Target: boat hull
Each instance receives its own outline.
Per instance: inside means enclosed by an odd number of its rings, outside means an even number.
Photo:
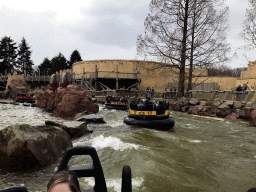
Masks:
[[[24,102],[29,103],[33,103],[37,102],[33,99],[21,99],[17,98],[16,97],[15,102],[26,103]]]
[[[175,123],[172,117],[169,117],[165,119],[137,119],[129,117],[127,117],[124,119],[124,123],[128,125],[143,127],[156,129],[161,130],[168,130],[173,128],[175,124]]]
[[[111,104],[107,103],[103,106],[107,109],[111,109],[120,110],[127,110],[128,109],[127,105],[125,105]]]

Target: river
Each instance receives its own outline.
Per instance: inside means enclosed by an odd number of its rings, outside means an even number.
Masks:
[[[124,124],[123,119],[128,113],[124,111],[106,110],[100,106],[100,113],[108,123],[103,125],[89,124],[88,128],[94,131],[92,134],[81,137],[72,141],[74,146],[91,146],[96,148],[104,171],[107,187],[109,192],[121,192],[121,184],[122,166],[129,165],[132,171],[132,183],[134,192],[160,192],[164,191],[185,192],[227,192],[231,191],[246,192],[249,188],[256,187],[256,129],[246,124],[237,122],[221,121],[213,119],[196,117],[183,113],[170,111],[170,113],[176,122],[175,131],[170,132],[130,127]],[[40,169],[16,173],[0,173],[0,189],[3,188],[16,185],[25,185],[29,191],[46,191],[46,186],[49,180],[56,170],[59,162]],[[21,105],[0,104],[0,129],[18,123],[22,124],[25,123],[32,125],[43,125],[45,120],[52,120],[58,118],[49,113],[38,108],[26,107]],[[75,157],[69,165],[77,166],[84,165],[91,162],[84,157]],[[80,183],[82,188],[92,188],[94,181],[92,178],[81,178]]]

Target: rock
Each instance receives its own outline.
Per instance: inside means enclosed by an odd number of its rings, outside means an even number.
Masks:
[[[239,115],[235,113],[230,113],[232,114],[228,114],[225,118],[225,119],[235,121],[241,121],[241,119],[239,119]]]
[[[232,110],[231,109],[227,110],[220,110],[218,109],[216,113],[216,116],[222,118],[223,118],[232,113]]]
[[[233,109],[234,105],[234,101],[232,101],[228,100],[224,102],[225,105],[229,106],[230,109]]]
[[[206,116],[210,115],[211,107],[212,106],[207,106],[198,105],[194,106],[191,106],[189,110],[188,111],[189,114],[195,114],[197,115]]]
[[[66,132],[61,129],[57,127],[49,126],[32,126],[24,124],[25,125],[18,125],[10,126],[0,130],[0,169],[4,170],[9,172],[22,171],[35,168],[37,166],[44,166],[54,162],[63,155],[67,148],[73,147],[70,136]]]
[[[208,104],[206,101],[200,101],[200,105],[205,106],[209,105]]]
[[[251,107],[253,104],[253,102],[248,102],[246,105],[246,107]]]
[[[83,88],[73,85],[69,85],[66,87],[68,88],[58,89],[56,93],[49,89],[48,89],[42,94],[38,95],[37,100],[37,107],[39,107],[47,109],[52,110],[53,113],[61,117],[74,117],[76,114],[87,110],[88,111],[93,113],[97,113],[99,111],[99,107],[98,105],[93,103],[92,99],[88,96],[87,96],[86,92]]]
[[[86,115],[91,114],[93,113],[88,111],[84,111],[80,113],[77,113],[74,118],[74,120],[78,119],[78,118],[83,116]]]
[[[256,109],[255,109],[251,112],[250,117],[250,123],[254,126],[256,126]]]
[[[241,110],[242,109],[237,109],[236,111],[236,115],[237,113],[239,117],[241,119],[246,119],[245,115],[245,111]]]
[[[256,109],[256,103],[248,102],[247,104],[247,108],[248,107],[255,109]]]
[[[72,138],[77,138],[82,136],[87,133],[91,133],[94,131],[87,129],[87,124],[86,122],[72,121],[57,120],[55,121],[45,121],[45,124],[48,125],[57,126],[59,127],[68,133],[71,137]]]
[[[244,119],[250,120],[251,116],[251,111],[252,113],[253,109],[249,107],[244,107],[245,108],[242,108],[243,113],[244,111]]]
[[[200,101],[198,100],[199,99],[194,98],[190,99],[191,100],[187,103],[190,105],[199,105],[200,103]]]
[[[90,115],[85,115],[75,120],[78,121],[84,121],[88,123],[106,123],[102,117],[98,115],[94,114],[88,114]]]
[[[240,109],[245,106],[243,104],[241,101],[235,101],[234,104],[234,109]]]
[[[212,103],[211,106],[211,112],[215,114],[217,112],[218,108],[219,105],[220,107],[221,103],[220,101],[216,101]]]
[[[219,117],[223,118],[229,114],[233,113],[232,112],[232,111],[229,106],[225,103],[224,103],[220,105],[219,105],[216,112],[216,116]]]
[[[12,99],[15,99],[17,95],[17,93],[27,93],[29,91],[29,87],[28,84],[21,79],[15,79],[11,80],[9,87],[8,85],[6,92],[7,91],[9,95]]]
[[[5,99],[7,96],[7,91],[0,91],[0,99]]]
[[[179,103],[177,102],[173,103],[171,103],[170,106],[172,110],[176,111],[180,111],[181,109],[181,107]]]
[[[182,112],[187,112],[188,111],[190,107],[188,106],[182,106],[181,109]]]

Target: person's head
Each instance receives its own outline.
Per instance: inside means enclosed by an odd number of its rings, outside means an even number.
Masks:
[[[55,174],[50,180],[47,186],[47,192],[81,192],[79,184],[79,182],[75,173],[71,171],[67,170],[63,170]]]

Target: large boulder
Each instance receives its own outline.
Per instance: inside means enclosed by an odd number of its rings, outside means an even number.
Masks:
[[[102,124],[106,123],[103,118],[102,116],[95,114],[87,114],[89,115],[85,115],[80,117],[75,120],[78,121],[83,121],[87,123],[97,123]]]
[[[96,113],[100,110],[98,105],[93,103],[92,99],[87,95],[85,90],[83,88],[73,85],[68,85],[67,88],[63,88],[56,91],[58,92],[51,91],[53,90],[48,89],[42,94],[38,95],[37,100],[37,107],[39,107],[47,109],[52,110],[54,114],[56,114],[61,117],[73,117],[78,113],[85,111],[90,111],[88,112]]]
[[[53,111],[56,114],[62,117],[73,117],[78,113],[82,112],[86,110],[91,112],[96,113],[99,111],[99,107],[98,105],[93,103],[92,99],[88,96],[87,96],[86,92],[83,88],[73,85],[68,85],[66,89],[66,91],[62,98],[61,102],[59,103]]]
[[[189,114],[194,114],[203,116],[207,116],[210,115],[211,107],[212,106],[195,105],[197,106],[191,106],[188,111]]]
[[[54,162],[63,155],[67,148],[72,147],[71,139],[68,133],[60,128],[51,126],[32,126],[25,124],[23,125],[18,125],[10,126],[0,130],[0,169],[11,172],[26,170],[34,168],[37,166],[44,166]]]
[[[77,138],[82,136],[87,133],[91,133],[94,131],[87,129],[87,124],[86,122],[76,121],[70,121],[56,120],[54,121],[45,121],[45,124],[48,125],[57,126],[61,128],[67,132],[71,137],[72,138]]]
[[[225,118],[227,120],[237,121],[241,121],[241,119],[239,119],[239,114],[235,113],[230,113],[232,114],[228,114]]]
[[[8,93],[10,97],[10,98],[15,99],[17,95],[17,93],[27,93],[30,89],[27,83],[22,80],[23,79],[17,78],[19,79],[15,79],[11,80],[10,84],[8,86],[6,91],[8,91]]]
[[[225,103],[222,103],[222,104],[218,106],[216,113],[216,116],[219,117],[223,118],[232,113],[232,111],[230,107]]]
[[[199,105],[200,103],[199,99],[195,98],[191,98],[188,103],[190,105]]]

